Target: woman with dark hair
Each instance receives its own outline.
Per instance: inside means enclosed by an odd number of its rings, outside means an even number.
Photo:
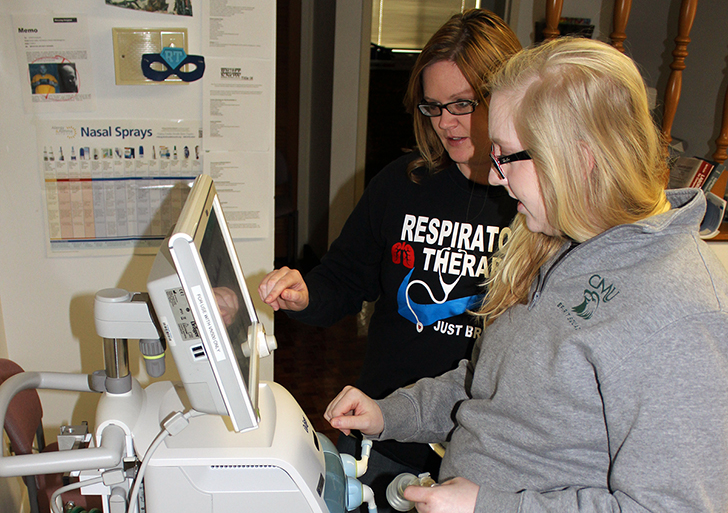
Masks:
[[[493,71],[521,48],[516,36],[500,18],[485,10],[470,10],[453,17],[432,36],[422,51],[411,74],[405,104],[413,116],[417,149],[386,166],[371,182],[340,234],[320,264],[303,279],[298,271],[284,268],[271,272],[258,287],[261,298],[275,309],[286,309],[291,317],[309,324],[326,326],[361,310],[363,301],[377,301],[369,326],[367,354],[357,385],[375,398],[382,397],[425,376],[435,376],[453,368],[461,358],[468,357],[481,328],[468,310],[480,304],[484,290],[481,286],[492,270],[492,253],[505,244],[516,205],[503,188],[489,186],[490,152],[487,83]],[[426,444],[375,443],[368,470],[361,480],[373,486],[376,496],[384,498],[384,488],[399,472],[437,472],[439,459]],[[340,436],[339,449],[351,453],[356,450],[356,440]]]
[[[344,432],[355,429],[372,438],[448,443],[437,487],[408,487],[403,494],[423,513],[507,511],[532,512],[709,512],[728,511],[728,274],[699,234],[707,203],[700,189],[665,190],[666,160],[662,138],[651,117],[643,78],[630,58],[603,42],[566,38],[524,51],[510,59],[490,82],[491,183],[504,186],[519,203],[509,242],[497,255],[502,261],[487,282],[488,292],[478,312],[486,327],[469,360],[463,360],[457,369],[397,391],[378,402],[348,386],[330,404],[324,417]]]

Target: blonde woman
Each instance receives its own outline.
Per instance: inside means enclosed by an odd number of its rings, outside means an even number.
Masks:
[[[662,142],[649,114],[644,84],[631,59],[597,41],[562,39],[516,55],[491,82],[489,134],[493,143],[490,183],[503,185],[519,204],[512,235],[479,313],[487,326],[470,360],[438,378],[423,380],[378,402],[349,387],[330,403],[325,418],[344,431],[355,428],[372,437],[436,442],[450,440],[440,473],[441,487],[406,489],[405,497],[416,502],[419,512],[552,511],[655,511],[680,512],[727,511],[728,495],[728,275],[697,233],[706,207],[701,191],[689,189],[664,192]]]

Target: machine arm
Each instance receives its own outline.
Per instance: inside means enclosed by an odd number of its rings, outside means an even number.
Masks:
[[[125,453],[125,432],[120,426],[110,425],[104,429],[101,443],[99,447],[6,457],[2,457],[0,450],[0,477],[20,476],[105,468],[111,468],[119,465]],[[83,374],[72,374],[48,372],[23,372],[10,377],[0,387],[0,426],[4,425],[7,409],[13,397],[20,391],[33,388],[88,392],[94,392],[90,385],[90,376]]]

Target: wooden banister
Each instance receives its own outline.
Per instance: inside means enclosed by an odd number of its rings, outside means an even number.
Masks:
[[[623,43],[626,39],[626,27],[629,17],[631,8],[632,0],[616,0],[615,2],[613,16],[613,31],[610,35],[610,39],[614,47],[621,52],[624,53],[624,48]]]
[[[683,0],[681,5],[678,26],[678,34],[675,40],[676,46],[672,53],[673,57],[673,61],[670,65],[671,71],[665,93],[662,126],[662,131],[668,143],[672,140],[671,135],[672,126],[680,97],[682,85],[682,71],[686,68],[685,59],[688,56],[687,47],[690,42],[689,36],[695,17],[698,0]]]
[[[563,0],[547,0],[546,5],[546,22],[544,30],[543,29],[544,40],[547,41],[554,39],[560,35],[560,32],[558,26],[563,6]]]

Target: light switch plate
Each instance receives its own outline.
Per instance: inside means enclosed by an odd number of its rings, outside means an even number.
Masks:
[[[164,82],[159,82],[148,79],[142,74],[141,61],[142,55],[146,53],[160,53],[164,47],[181,47],[187,53],[187,28],[112,28],[116,85],[181,84],[187,84],[175,75],[170,75]],[[155,62],[152,66],[156,69],[163,70],[165,66]]]

